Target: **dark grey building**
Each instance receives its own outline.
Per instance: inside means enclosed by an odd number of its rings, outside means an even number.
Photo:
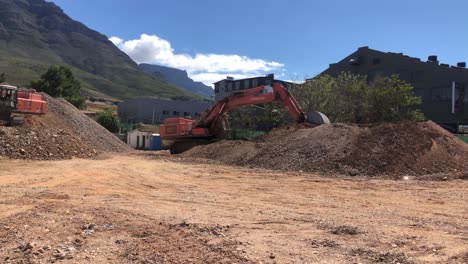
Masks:
[[[232,94],[237,91],[244,90],[257,87],[263,85],[270,85],[274,82],[280,82],[284,86],[290,90],[295,84],[290,82],[286,82],[281,80],[274,80],[274,74],[269,74],[264,76],[248,78],[244,79],[235,79],[229,76],[225,79],[214,83],[214,87],[215,99],[217,101],[223,98]]]
[[[212,102],[184,101],[177,101],[155,97],[138,97],[122,101],[118,106],[118,114],[121,122],[128,123],[160,124],[165,118],[174,117],[185,117],[189,116],[193,119],[199,119],[205,111],[210,109],[212,106]]]
[[[350,72],[356,74],[367,75],[368,81],[370,83],[382,77],[398,74],[402,80],[406,81],[414,87],[416,95],[421,97],[423,102],[421,108],[427,118],[454,130],[459,126],[468,124],[468,71],[465,62],[460,62],[456,66],[440,63],[435,55],[429,56],[427,61],[405,55],[401,53],[383,52],[365,47],[361,47],[356,51],[337,63],[330,64],[328,69],[321,73],[336,76],[343,71]]]

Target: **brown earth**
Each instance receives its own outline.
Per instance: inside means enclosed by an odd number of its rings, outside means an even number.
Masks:
[[[382,175],[396,178],[405,175],[431,175],[436,174],[442,178],[468,178],[468,145],[431,121],[422,123],[406,122],[377,124],[366,126],[362,126],[343,124],[335,124],[318,126],[294,125],[276,129],[264,136],[251,141],[221,141],[208,145],[195,147],[182,155],[188,157],[200,157],[220,161],[227,164],[234,165],[272,169],[318,172],[328,174],[365,175],[371,176]]]
[[[116,154],[97,160],[76,159],[57,161],[41,161],[3,160],[0,164],[0,263],[274,263],[468,263],[468,180],[441,181],[419,181],[411,177],[407,180],[399,181],[360,177],[324,177],[316,174],[233,167],[206,162],[196,162],[163,154],[147,152],[126,155]]]
[[[21,126],[12,127],[0,126],[0,157],[22,159],[47,160],[68,159],[74,157],[87,158],[94,157],[103,152],[122,152],[130,150],[124,143],[93,120],[86,116],[72,105],[63,99],[55,99],[45,94],[42,95],[48,103],[48,113],[44,115],[34,115],[26,116],[25,123]]]

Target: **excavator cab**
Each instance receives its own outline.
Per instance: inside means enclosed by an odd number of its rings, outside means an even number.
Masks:
[[[10,118],[12,114],[16,109],[17,105],[17,87],[3,84],[1,84],[0,87],[0,121],[6,122],[6,123],[10,122]]]
[[[0,85],[0,111],[7,110],[5,109],[10,109],[12,112],[15,108],[16,110],[17,96],[17,87],[8,85]]]

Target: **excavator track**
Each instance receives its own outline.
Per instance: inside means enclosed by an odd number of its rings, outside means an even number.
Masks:
[[[212,142],[212,140],[204,139],[190,139],[184,140],[186,139],[178,141],[177,141],[172,144],[170,148],[170,153],[173,154],[179,154],[184,152],[196,146],[200,145],[204,145],[208,144]]]

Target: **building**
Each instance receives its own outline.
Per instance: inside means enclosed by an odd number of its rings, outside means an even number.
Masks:
[[[159,150],[161,145],[160,140],[159,131],[159,127],[155,126],[138,125],[138,127],[132,130],[127,133],[127,145],[135,149],[146,150]]]
[[[394,74],[398,74],[401,79],[411,84],[414,88],[415,94],[422,98],[422,103],[421,108],[427,118],[444,126],[456,132],[460,126],[468,124],[468,70],[465,62],[460,62],[456,66],[440,63],[435,55],[429,56],[427,61],[405,55],[401,53],[383,52],[365,47],[361,47],[356,51],[337,63],[330,64],[328,69],[321,73],[336,76],[343,71],[355,74],[367,75],[369,84],[380,78]]]
[[[126,123],[160,124],[165,118],[174,117],[185,117],[189,116],[194,119],[199,119],[204,112],[212,107],[212,102],[186,101],[177,101],[159,98],[157,97],[138,97],[122,101],[118,106],[118,114],[121,122]]]
[[[215,100],[218,101],[225,97],[230,95],[237,91],[244,90],[257,87],[263,85],[270,85],[274,82],[280,82],[284,86],[290,90],[295,84],[293,83],[280,80],[274,80],[274,74],[269,74],[264,76],[241,79],[234,80],[234,78],[228,76],[227,78],[214,83]]]

